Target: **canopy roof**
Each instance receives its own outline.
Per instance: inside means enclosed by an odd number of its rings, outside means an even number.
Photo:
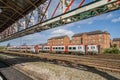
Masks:
[[[23,17],[31,11],[33,10],[38,6],[42,4],[46,1],[48,0],[0,0],[0,32],[1,32],[10,26],[14,23],[19,19]]]

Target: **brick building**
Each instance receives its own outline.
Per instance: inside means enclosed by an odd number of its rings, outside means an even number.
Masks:
[[[49,39],[48,38],[47,45],[66,45],[70,44],[70,38],[66,35],[64,36],[53,37]]]
[[[118,48],[120,48],[120,38],[114,38],[112,42],[112,45]]]
[[[72,37],[71,44],[81,44],[85,45],[90,44],[94,44],[101,45],[101,48],[110,48],[110,33],[106,32],[108,31],[102,31],[98,30],[96,31],[87,32],[76,34],[75,33]]]

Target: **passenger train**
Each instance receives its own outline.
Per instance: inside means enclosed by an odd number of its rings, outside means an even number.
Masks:
[[[45,46],[41,45],[36,45],[34,46],[13,46],[6,48],[10,51],[13,51],[20,52],[18,51],[23,52],[38,53],[43,53],[41,52],[45,53],[43,52],[48,53],[62,53],[77,54],[88,54],[93,53],[91,54],[96,54],[100,53],[100,45],[69,45],[65,46],[67,45],[52,46],[44,45]]]

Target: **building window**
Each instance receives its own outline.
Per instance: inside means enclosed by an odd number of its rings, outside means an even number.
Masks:
[[[95,42],[95,40],[92,41]]]
[[[83,47],[78,47],[78,49],[81,49]]]
[[[99,42],[103,41],[101,40],[103,39],[99,39]]]
[[[99,34],[99,37],[103,36],[101,35],[103,34]]]

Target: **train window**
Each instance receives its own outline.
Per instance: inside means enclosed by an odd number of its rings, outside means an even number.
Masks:
[[[91,49],[95,49],[94,45],[93,47],[92,45]]]
[[[93,49],[93,47],[90,48]]]
[[[78,49],[82,49],[82,47],[78,47]]]
[[[57,50],[57,47],[56,48]]]
[[[61,48],[64,49],[64,47]]]
[[[38,48],[41,49],[43,48]]]
[[[72,49],[72,47],[69,47],[69,49]]]
[[[58,48],[61,49],[61,47]]]
[[[73,50],[77,49],[75,48],[77,47],[73,47]]]

